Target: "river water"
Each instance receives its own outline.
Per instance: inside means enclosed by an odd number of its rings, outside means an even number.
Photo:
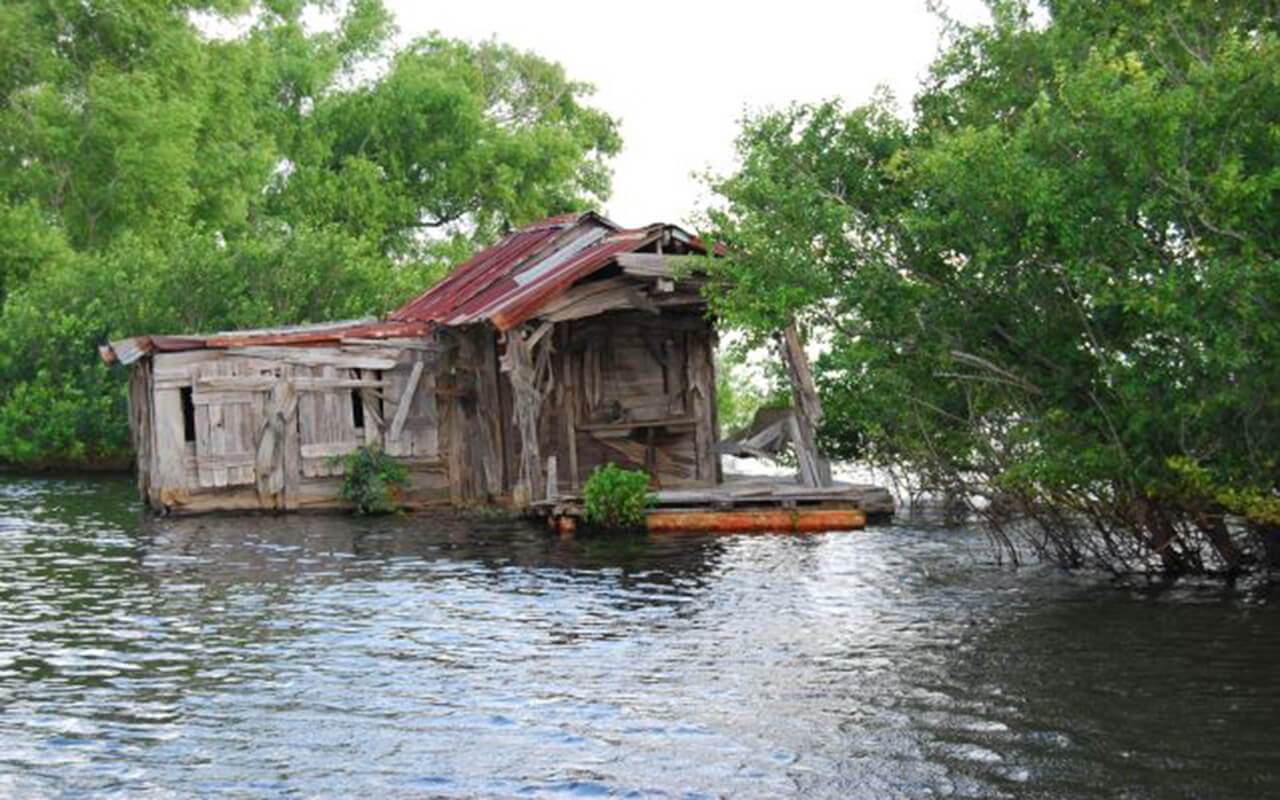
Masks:
[[[1182,586],[1159,591],[1041,568],[1007,569],[994,564],[979,533],[903,520],[861,532],[808,536],[741,536],[562,540],[516,522],[423,515],[375,520],[312,516],[149,519],[125,479],[26,480],[0,478],[0,797],[777,797],[1256,798],[1280,795],[1280,597],[1263,587]]]

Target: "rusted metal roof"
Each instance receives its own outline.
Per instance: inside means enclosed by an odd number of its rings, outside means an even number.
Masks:
[[[693,249],[705,253],[707,249],[699,240],[670,225],[658,224],[625,231],[603,217],[590,213],[557,217],[520,229],[461,265],[442,281],[389,316],[389,320],[435,322],[444,325],[465,325],[487,320],[504,332],[535,316],[540,307],[579,280],[608,265],[618,254],[639,250],[674,232]]]
[[[358,341],[421,337],[430,333],[433,327],[430,323],[363,319],[338,322],[179,336],[137,336],[111,342],[98,348],[104,362],[128,365],[156,352],[170,352],[204,349],[230,349],[258,346],[318,346]]]

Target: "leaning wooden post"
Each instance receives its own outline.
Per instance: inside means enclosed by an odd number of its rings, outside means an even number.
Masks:
[[[816,431],[822,416],[822,409],[814,383],[811,369],[795,324],[791,322],[781,333],[781,350],[787,365],[793,394],[794,416],[791,425],[792,440],[799,464],[801,483],[810,486],[831,486],[832,482],[830,463],[818,451],[816,445]]]

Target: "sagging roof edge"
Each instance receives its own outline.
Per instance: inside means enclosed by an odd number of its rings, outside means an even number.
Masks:
[[[100,356],[106,364],[118,363],[127,366],[158,352],[175,352],[206,349],[231,349],[268,346],[319,346],[400,338],[422,337],[430,334],[436,326],[432,323],[414,322],[393,322],[369,318],[350,321],[183,336],[166,336],[144,335],[117,340],[98,346]]]

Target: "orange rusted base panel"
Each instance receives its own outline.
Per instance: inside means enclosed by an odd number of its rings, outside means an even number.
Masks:
[[[650,532],[814,532],[862,529],[866,524],[866,513],[857,509],[798,509],[790,510],[746,511],[736,510],[701,512],[650,512],[647,516],[647,526]]]

